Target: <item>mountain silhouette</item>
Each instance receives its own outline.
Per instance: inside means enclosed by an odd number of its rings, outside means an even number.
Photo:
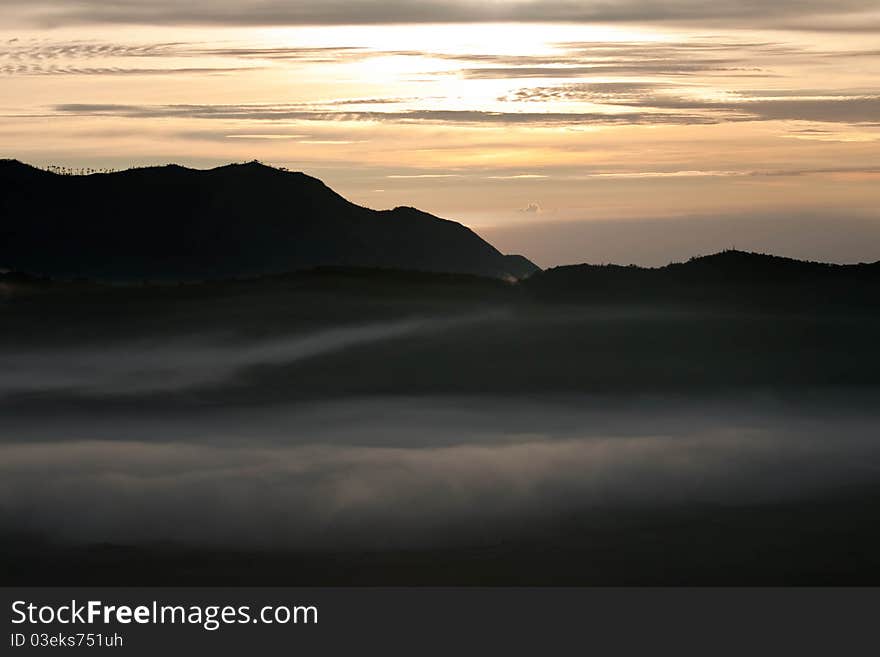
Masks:
[[[272,168],[255,162],[198,170],[172,165],[89,175],[58,175],[10,159],[0,161],[0,266],[55,278],[86,278],[109,281],[181,281],[260,276],[325,266],[370,267],[471,274],[500,278],[523,278],[539,269],[523,256],[505,256],[464,225],[407,207],[376,211],[353,204],[311,176]]]

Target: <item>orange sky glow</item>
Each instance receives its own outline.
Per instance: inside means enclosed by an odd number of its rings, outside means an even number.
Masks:
[[[408,204],[468,224],[505,251],[522,252],[543,266],[582,261],[654,264],[730,246],[835,261],[880,260],[880,16],[865,2],[784,3],[762,16],[755,3],[735,3],[727,13],[685,0],[678,15],[650,2],[593,3],[502,1],[407,4],[369,1],[282,3],[237,3],[190,3],[188,12],[169,2],[76,3],[11,1],[0,18],[0,154],[34,164],[116,168],[173,162],[199,167],[253,159],[313,174],[353,201],[376,209]]]

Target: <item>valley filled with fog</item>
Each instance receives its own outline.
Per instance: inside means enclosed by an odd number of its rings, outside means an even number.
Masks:
[[[873,548],[880,540],[864,521],[880,491],[880,446],[870,350],[875,319],[748,316],[640,307],[608,309],[524,303],[502,293],[477,304],[457,296],[362,295],[324,297],[310,289],[278,296],[228,293],[171,303],[138,291],[126,306],[114,306],[122,292],[92,293],[67,306],[35,297],[8,304],[0,361],[0,517],[8,555],[32,577],[51,561],[98,579],[168,576],[217,581],[334,583],[340,564],[363,583],[577,583],[781,581],[880,574]],[[114,556],[93,561],[95,545]],[[841,551],[851,553],[841,573]]]

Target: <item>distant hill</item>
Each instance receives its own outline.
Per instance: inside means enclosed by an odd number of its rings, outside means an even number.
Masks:
[[[0,160],[0,267],[56,278],[85,278],[108,281],[190,281],[275,274],[323,266],[367,267],[470,274],[500,278],[523,278],[539,269],[523,256],[505,256],[465,226],[405,206],[379,212],[352,204],[316,178],[276,169],[254,162],[200,171],[172,165],[82,176],[57,175],[13,160]]]
[[[533,295],[543,300],[591,303],[672,303],[728,306],[732,304],[771,307],[785,306],[842,305],[875,306],[880,282],[880,262],[844,265],[804,261],[763,254],[731,250],[657,268],[630,266],[584,264],[558,267],[537,273],[522,283]]]

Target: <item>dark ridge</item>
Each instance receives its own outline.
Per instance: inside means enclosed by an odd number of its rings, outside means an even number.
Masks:
[[[22,272],[0,268],[0,284],[13,284],[39,286],[52,285],[57,283],[50,278],[37,276]]]
[[[770,308],[783,306],[856,305],[863,307],[875,306],[876,287],[880,282],[880,263],[836,264],[805,261],[764,254],[730,250],[656,268],[629,266],[587,264],[557,267],[535,274],[523,283],[539,299],[573,302],[602,303],[660,303],[742,305]]]
[[[211,280],[268,275],[326,266],[380,268],[469,274],[507,279],[524,277],[539,269],[524,258],[508,258],[465,226],[407,207],[378,211],[354,205],[313,177],[266,166],[256,161],[200,171],[175,165],[137,168],[119,172],[84,175],[57,175],[9,159],[0,163],[0,262],[13,269],[61,279],[84,278],[110,282]]]
[[[14,159],[0,159],[0,181],[18,182],[32,179],[50,177],[54,175],[48,172],[26,164]]]

